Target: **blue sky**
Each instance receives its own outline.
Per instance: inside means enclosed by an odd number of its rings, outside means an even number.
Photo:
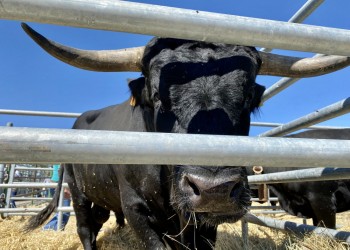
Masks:
[[[51,57],[27,37],[20,27],[20,21],[0,20],[1,37],[0,42],[0,109],[10,109],[67,112],[82,112],[93,109],[97,109],[124,101],[130,96],[125,79],[138,77],[141,73],[100,73],[81,70],[65,64]],[[252,121],[285,123],[350,96],[350,67],[329,75],[305,79],[299,81],[281,93],[267,101],[261,109],[260,113],[252,117]],[[209,0],[176,0],[159,1],[137,1],[139,2],[184,8],[282,21],[287,21],[307,0],[295,0],[291,1],[271,0],[264,1],[258,0],[235,1]],[[114,32],[93,30],[35,23],[30,23],[31,26],[46,37],[67,45],[84,49],[114,49],[145,45],[151,36]],[[310,16],[303,22],[307,24],[346,29],[350,29],[350,21],[348,12],[350,8],[350,1],[331,0],[326,1]],[[70,128],[75,119],[4,115],[0,115],[0,126],[4,126],[8,122],[13,122],[16,127],[62,128]],[[349,126],[350,115],[345,115],[322,123],[326,125],[343,126]],[[281,78],[277,77],[258,76],[257,82],[268,87]],[[276,53],[299,56],[311,56],[314,54],[289,51],[273,50]],[[255,135],[269,129],[252,127],[250,135]]]

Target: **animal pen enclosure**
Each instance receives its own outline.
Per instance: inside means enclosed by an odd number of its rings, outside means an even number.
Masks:
[[[25,128],[0,128],[0,162],[5,163],[110,163],[189,164],[253,166],[258,165],[273,167],[283,166],[288,167],[326,167],[349,168],[350,141],[293,139],[277,138],[261,138],[267,136],[281,136],[322,122],[349,112],[349,99],[347,98],[287,123],[278,124],[276,128],[260,134],[260,137],[239,138],[223,136],[147,134],[112,132],[102,132]],[[324,1],[309,1],[291,18],[289,23],[189,10],[120,1],[47,1],[15,1],[0,1],[0,19],[16,20],[63,25],[93,29],[98,29],[188,39],[248,45],[271,48],[312,52],[326,54],[350,56],[350,30],[294,24],[292,22],[301,22]],[[294,78],[282,78],[264,92],[263,103],[298,80]],[[270,226],[278,224],[280,228],[291,230],[294,226],[287,228],[286,223],[246,217],[249,222],[260,223]],[[321,232],[349,242],[349,233],[322,229]],[[302,171],[303,177],[325,177],[324,169]],[[344,171],[328,179],[348,179],[349,171],[337,169],[333,173]],[[2,110],[3,114],[24,114],[28,111]],[[300,175],[289,177],[289,181],[300,180]],[[2,187],[14,187],[22,184],[2,184]],[[250,178],[252,184],[254,178],[269,178],[263,175]],[[302,230],[317,230],[304,226]],[[46,114],[48,115],[67,116],[62,114]],[[0,209],[7,214],[10,210]],[[148,145],[147,149],[139,145]],[[78,114],[70,114],[74,117]],[[311,172],[310,176],[305,175]]]

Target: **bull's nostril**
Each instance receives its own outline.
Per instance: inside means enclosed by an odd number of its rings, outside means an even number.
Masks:
[[[188,185],[188,186],[192,188],[194,194],[198,196],[200,195],[200,191],[199,188],[195,185],[196,184],[192,182],[188,179],[190,178],[185,177],[185,180]]]

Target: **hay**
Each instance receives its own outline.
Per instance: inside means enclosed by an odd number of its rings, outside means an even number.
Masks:
[[[1,238],[0,245],[0,249],[14,250],[29,249],[39,250],[43,249],[48,250],[70,250],[83,249],[76,232],[75,217],[71,216],[65,230],[60,232],[52,231],[43,231],[39,229],[27,234],[21,232],[23,226],[29,218],[16,216],[4,220],[0,220],[0,232]],[[260,226],[249,224],[249,241],[250,249],[259,250],[273,249],[298,250],[343,250],[350,249],[347,244],[319,236],[311,235],[301,238],[279,231]],[[121,229],[116,229],[115,217],[111,217],[104,225],[98,237],[98,249],[105,250],[138,250],[137,245],[137,241],[128,225]],[[240,222],[233,224],[223,224],[219,226],[216,250],[238,250],[242,249],[241,226]],[[338,224],[342,224],[341,230],[350,231],[350,212],[336,215]],[[276,219],[289,220],[301,223],[301,219],[296,218],[288,215],[270,215]],[[307,224],[311,224],[310,219]]]

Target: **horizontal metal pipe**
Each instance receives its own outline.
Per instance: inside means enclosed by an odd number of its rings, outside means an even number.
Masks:
[[[320,53],[350,56],[350,30],[330,28],[317,26],[296,24],[277,21],[199,11],[123,1],[98,0],[1,0],[0,18],[5,19],[55,24],[95,29],[108,30],[152,35],[156,36],[189,39],[212,42],[217,42],[293,50],[316,52]]]
[[[249,209],[252,210],[259,210],[274,209],[281,209],[281,207],[279,206],[250,206]]]
[[[350,140],[338,140],[287,138],[268,138],[241,136],[231,136],[188,134],[120,132],[111,131],[75,130],[27,128],[14,128],[0,127],[0,162],[51,163],[49,162],[70,163],[118,164],[168,164],[222,166],[247,166],[262,165],[266,167],[297,167],[301,166],[318,167],[330,166],[339,167],[349,167],[350,157]]]
[[[0,114],[17,115],[38,116],[46,116],[59,117],[72,118],[76,118],[78,117],[82,114],[80,113],[57,112],[41,111],[20,110],[16,110],[0,109]],[[278,123],[258,122],[251,122],[251,126],[272,127],[277,127],[283,125],[282,123]],[[350,127],[329,126],[310,126],[312,127],[308,127],[308,129],[333,129],[348,128]]]
[[[11,216],[35,216],[39,213],[38,212],[34,212],[20,213],[14,213],[10,212],[12,213],[6,213],[5,215],[6,217]]]
[[[267,200],[270,201],[278,201],[278,198],[275,198],[271,197]],[[251,198],[251,201],[260,201],[260,199],[258,198]]]
[[[20,201],[34,201],[32,200],[38,201],[36,200],[41,201],[49,201],[53,199],[51,198],[35,197],[11,197],[11,200]]]
[[[82,114],[80,113],[76,113],[58,112],[38,111],[20,110],[2,109],[0,109],[0,114],[13,115],[35,116],[40,116],[55,117],[72,118],[76,118]]]
[[[281,213],[286,214],[286,211],[282,210],[269,210],[271,211],[261,210],[263,211],[254,210],[254,214],[283,214]]]
[[[328,106],[311,113],[307,115],[285,124],[279,127],[270,130],[259,135],[259,136],[263,137],[268,136],[282,136],[287,134],[298,130],[321,122],[350,112],[350,98],[345,99]]]
[[[269,127],[278,127],[284,125],[283,123],[279,123],[263,122],[251,122],[251,126]],[[350,129],[350,127],[334,126],[311,126],[304,129],[326,129],[324,130],[333,129]]]
[[[298,234],[313,233],[319,235],[325,236],[350,243],[350,232],[340,231],[335,230],[326,228],[322,228],[309,225],[300,224],[292,222],[279,220],[274,219],[265,217],[259,217],[252,214],[248,214],[243,218],[247,221],[251,223],[271,228],[283,230],[288,232],[292,232]]]
[[[19,212],[17,213],[30,212],[39,212],[44,208],[0,208],[0,213],[7,213],[11,212],[14,213]],[[58,212],[74,212],[73,207],[62,207],[55,210]]]
[[[11,216],[35,216],[39,213],[37,212],[26,212],[28,213],[22,212],[14,213],[10,212],[12,213],[6,213],[5,215],[6,217]],[[75,216],[75,213],[74,212],[70,212],[70,216]]]
[[[14,183],[0,184],[0,187],[9,188],[55,188],[57,185],[57,183],[40,183],[34,182],[36,183]],[[62,186],[64,187],[68,187],[68,185],[67,183],[63,183]]]
[[[310,169],[306,169],[289,171],[274,173],[248,176],[248,180],[249,184],[260,184],[265,183],[267,184],[280,183],[296,182],[315,181],[339,180],[344,179],[350,179],[350,169],[338,168],[314,168]]]
[[[27,167],[20,167],[16,166],[15,169],[20,170],[36,171],[53,171],[53,168],[43,168]]]
[[[318,7],[325,1],[323,0],[308,0],[288,21],[290,23],[301,23]],[[261,51],[268,52],[272,51],[272,49],[268,48],[262,48]]]
[[[38,214],[38,212],[13,212],[11,211],[10,213],[6,213],[6,216],[34,216]],[[75,215],[74,211],[71,212],[69,211],[71,210],[65,212],[70,212],[70,215],[71,216],[75,216]],[[111,211],[110,216],[115,216],[114,212],[112,212]]]

